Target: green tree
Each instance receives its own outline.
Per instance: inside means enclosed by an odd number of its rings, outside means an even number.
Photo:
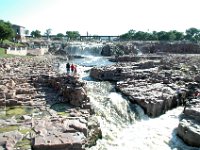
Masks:
[[[29,30],[25,30],[25,35],[29,35]]]
[[[71,40],[76,40],[79,36],[80,38],[80,35],[78,31],[66,31],[66,36]]]
[[[166,31],[160,31],[156,33],[158,38],[158,40],[162,41],[166,41],[170,39],[169,38]]]
[[[120,39],[123,40],[132,40],[134,36],[135,32],[136,31],[132,29],[127,32],[127,33],[120,35]]]
[[[35,38],[40,38],[41,36],[41,31],[37,30],[31,32],[31,36]]]
[[[175,30],[173,30],[169,32],[172,32],[175,36],[176,37],[175,40],[179,41],[184,39],[184,34],[185,33],[181,32]]]
[[[52,29],[47,29],[45,33],[45,34],[47,37],[48,40],[51,33]]]
[[[200,41],[200,30],[196,28],[190,28],[186,30],[186,32],[185,39],[193,42],[197,42]]]
[[[53,40],[62,40],[64,36],[64,34],[60,33],[58,33],[54,38],[53,36]]]
[[[59,38],[65,37],[64,36],[64,34],[60,33],[59,33],[55,36]]]
[[[9,39],[13,37],[14,37],[15,34],[13,28],[12,30],[12,26],[11,23],[7,22],[5,22],[2,20],[0,20],[0,43],[3,44],[3,42],[5,39]]]
[[[147,32],[139,31],[135,33],[133,37],[134,40],[150,40],[150,38],[151,34]]]

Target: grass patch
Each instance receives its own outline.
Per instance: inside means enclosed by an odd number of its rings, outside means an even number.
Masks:
[[[20,57],[33,57],[31,56],[21,56],[19,55],[5,54],[6,49],[5,51],[5,49],[0,47],[0,58],[4,58],[17,57],[15,56]],[[25,45],[20,43],[15,43],[8,40],[6,40],[2,43],[5,44],[10,45],[12,47],[22,47]]]
[[[7,54],[5,54],[5,49],[4,48],[0,48],[0,58],[8,58],[16,56],[15,55]]]
[[[31,114],[33,111],[33,109],[29,107],[26,107],[17,106],[13,107],[8,107],[6,111],[6,115],[9,116],[19,116],[27,114]]]
[[[0,49],[0,55],[6,54],[5,53],[5,49],[1,48]]]
[[[58,112],[56,113],[60,116],[69,116],[69,113],[65,112]]]
[[[56,104],[55,104],[52,106],[50,107],[54,110],[58,112],[56,113],[61,116],[69,116],[69,113],[67,112],[69,108],[71,108],[68,104],[60,103]]]
[[[11,41],[7,40],[5,40],[4,39],[3,44],[5,44],[15,47],[21,47],[25,45],[21,43],[15,43]]]
[[[18,130],[18,126],[8,126],[4,127],[0,127],[0,133],[8,132]]]
[[[31,149],[31,141],[27,139],[22,139],[20,142],[19,140],[15,146],[16,149],[20,148],[18,149],[22,150],[26,150]]]
[[[19,132],[22,134],[27,134],[27,133],[32,131],[32,129],[28,128],[22,128],[24,129],[20,129]]]

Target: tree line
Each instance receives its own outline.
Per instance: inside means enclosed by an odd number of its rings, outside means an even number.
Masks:
[[[9,39],[15,36],[15,35],[14,31],[10,22],[5,22],[2,20],[0,20],[0,44],[2,44],[4,40]]]
[[[66,31],[66,35],[62,34],[63,33],[58,33],[57,35],[53,37],[55,40],[60,40],[64,37],[66,36],[67,37],[71,40],[75,40],[79,38],[80,36],[79,32],[77,31]],[[43,36],[42,35],[40,31],[38,30],[34,30],[36,31],[33,31],[30,33],[31,37],[35,38],[39,38]],[[51,29],[47,29],[45,33],[45,35],[48,39],[49,38],[51,33]]]
[[[170,32],[162,31],[158,31],[160,32],[155,31],[151,32],[152,33],[141,31],[129,30],[127,33],[120,35],[120,40],[135,40],[152,41],[178,41],[187,40],[193,42],[199,42],[200,40],[200,29],[198,29],[193,27],[188,29],[184,32],[180,32],[175,30],[168,31]]]
[[[162,31],[158,31],[160,32],[154,31],[149,33],[149,32],[140,31],[130,30],[126,33],[123,34],[119,36],[119,39],[123,41],[124,40],[132,40],[151,41],[181,41],[185,40],[193,42],[199,42],[200,40],[200,29],[198,29],[193,27],[186,30],[185,33],[174,30],[168,31],[170,32]],[[58,33],[54,38],[59,40],[65,36],[69,38],[71,40],[75,40],[79,38],[80,36],[79,32],[77,31],[66,31],[66,35],[62,34],[63,33]],[[40,31],[36,30],[31,32],[31,36],[37,38],[42,36]],[[48,28],[45,33],[49,38],[49,36],[51,32],[47,32],[50,30]]]
[[[200,40],[200,29],[198,29],[193,27],[188,29],[184,32],[180,32],[175,30],[168,31],[170,32],[162,31],[158,31],[160,32],[154,31],[152,32],[136,31],[132,29],[128,31],[128,32],[121,35],[119,37],[120,40],[133,40],[152,41],[180,41],[185,40],[193,42],[199,42]],[[5,39],[8,39],[17,38],[17,33],[13,30],[12,25],[10,22],[6,22],[2,20],[0,20],[0,43],[2,44]],[[59,40],[63,38],[65,36],[69,38],[71,40],[75,40],[79,38],[80,36],[79,32],[77,31],[66,31],[66,34],[59,33],[53,38]],[[41,31],[37,30],[35,30],[30,33],[31,37],[35,38],[39,38],[42,37]],[[47,29],[44,34],[47,38],[49,38],[51,34],[52,29]],[[29,30],[25,30],[25,34],[27,35],[29,34]]]

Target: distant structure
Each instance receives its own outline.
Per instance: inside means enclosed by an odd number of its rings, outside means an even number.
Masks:
[[[101,41],[119,41],[119,37],[121,36],[117,36],[105,35],[96,35],[90,36],[92,35],[87,35],[85,36],[80,36],[80,41],[88,40],[91,39],[95,39]]]
[[[15,38],[14,39],[15,42],[26,42],[25,31],[25,27],[13,24],[12,27],[16,34]]]

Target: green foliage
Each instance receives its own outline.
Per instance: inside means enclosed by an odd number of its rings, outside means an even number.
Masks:
[[[71,40],[75,40],[79,38],[77,37],[80,37],[80,35],[78,31],[67,31],[66,33],[67,37]]]
[[[133,39],[135,32],[135,30],[129,30],[127,33],[120,35],[120,39],[123,40],[129,40]]]
[[[12,30],[12,26],[11,23],[7,22],[5,22],[2,20],[0,20],[0,43],[2,44],[5,39],[9,39],[15,36],[13,35],[15,34],[13,28]]]
[[[47,37],[48,40],[51,33],[52,29],[47,29],[45,33],[45,34]]]
[[[0,49],[0,55],[4,55],[5,53],[5,49],[1,48]]]
[[[25,34],[28,35],[29,35],[29,30],[25,30]]]
[[[200,41],[200,30],[195,28],[190,28],[186,30],[186,34],[185,39],[190,40],[188,41],[196,42]]]
[[[14,149],[27,150],[31,149],[31,141],[25,138],[23,139],[20,141],[19,140],[15,146],[16,148]]]
[[[31,36],[35,38],[40,38],[41,36],[41,31],[37,30],[31,32]]]
[[[12,47],[23,47],[25,45],[22,43],[16,43],[9,40],[4,40],[3,44],[9,45],[10,47],[14,46]]]
[[[23,115],[32,113],[33,109],[32,111],[32,108],[26,107],[16,106],[14,107],[8,107],[6,113],[7,116],[22,116]]]
[[[10,125],[11,126],[0,127],[0,133],[8,132],[18,130],[18,126]]]
[[[19,132],[22,134],[27,134],[27,133],[32,131],[32,129],[30,128],[21,128],[23,129],[19,129]]]
[[[62,40],[64,36],[64,34],[60,33],[59,33],[56,35],[57,36],[52,39],[54,40]]]
[[[13,57],[15,56],[10,54],[5,54],[5,49],[1,48],[0,49],[0,58],[4,58]]]
[[[174,30],[168,31],[170,32],[162,31],[158,31],[160,32],[153,31],[152,33],[140,31],[130,30],[128,32],[121,35],[120,34],[120,39],[123,40],[143,40],[143,41],[147,40],[151,40],[168,41],[175,41],[188,40],[192,42],[196,42],[200,41],[200,30],[195,28],[189,28],[191,29],[187,29],[185,33]]]
[[[64,36],[64,34],[60,33],[59,33],[55,36],[59,38],[65,37]]]

